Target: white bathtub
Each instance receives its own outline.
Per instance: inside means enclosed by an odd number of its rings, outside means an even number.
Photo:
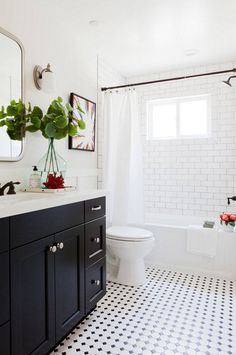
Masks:
[[[146,259],[146,264],[170,269],[189,272],[205,274],[228,279],[236,280],[236,232],[226,232],[222,231],[219,224],[217,223],[219,230],[217,238],[217,247],[216,256],[212,257],[197,255],[187,252],[187,229],[189,225],[203,225],[204,218],[192,217],[157,215],[159,216],[149,216],[145,224],[145,228],[153,232],[156,240],[155,246]]]

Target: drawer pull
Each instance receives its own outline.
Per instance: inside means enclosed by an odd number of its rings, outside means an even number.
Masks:
[[[91,283],[96,285],[99,286],[100,284],[100,280],[92,280]]]
[[[57,246],[55,245],[49,247],[49,252],[55,253],[57,250]]]
[[[65,247],[64,246],[63,242],[59,242],[61,243],[57,243],[57,248],[61,250]]]
[[[102,206],[100,205],[98,206],[94,206],[92,207],[92,211],[98,211],[102,209]]]
[[[98,244],[99,242],[100,244],[100,237],[97,237],[92,240],[92,241]]]

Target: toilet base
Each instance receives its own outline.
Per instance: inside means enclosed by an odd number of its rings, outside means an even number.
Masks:
[[[145,268],[144,262],[142,258],[134,260],[135,259],[130,260],[120,260],[119,265],[117,276],[116,277],[113,273],[109,273],[107,279],[110,281],[124,285],[129,286],[141,286],[145,284],[146,283]]]

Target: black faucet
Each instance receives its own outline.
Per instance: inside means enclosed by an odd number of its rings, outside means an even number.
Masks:
[[[230,200],[235,201],[236,201],[236,196],[231,196],[233,197],[227,197],[228,205],[230,205]]]
[[[11,195],[9,194],[16,194],[15,190],[15,186],[13,185],[16,185],[17,183],[17,185],[21,183],[19,182],[15,182],[11,181],[7,183],[0,188],[0,196],[4,195],[4,192],[7,187],[9,187],[9,189],[7,193],[7,194]]]

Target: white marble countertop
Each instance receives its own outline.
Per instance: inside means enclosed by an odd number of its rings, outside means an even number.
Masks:
[[[12,216],[35,211],[59,206],[78,202],[100,197],[106,196],[106,190],[93,190],[75,191],[55,193],[41,193],[23,192],[19,192],[15,195],[8,195],[0,196],[0,218]]]

